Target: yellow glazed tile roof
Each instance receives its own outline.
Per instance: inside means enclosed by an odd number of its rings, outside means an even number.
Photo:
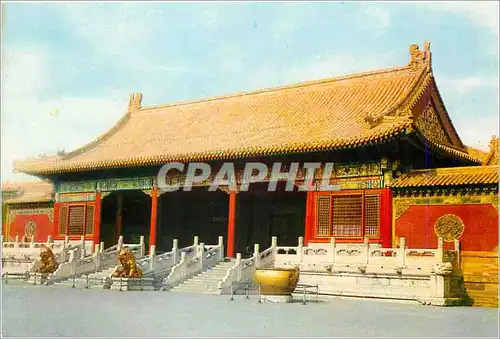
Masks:
[[[109,168],[156,165],[173,161],[183,162],[233,159],[278,154],[308,152],[353,147],[372,142],[376,143],[413,129],[412,116],[400,114],[401,109],[408,109],[422,93],[430,78],[430,52],[427,47],[425,52],[409,48],[413,59],[408,66],[388,69],[317,81],[196,101],[149,107],[141,107],[142,94],[132,95],[127,114],[109,131],[95,141],[61,157],[45,158],[15,162],[16,171],[39,175],[76,171],[85,171]],[[464,152],[446,148],[445,152],[464,159],[476,159]],[[418,58],[428,52],[426,63]]]
[[[2,191],[15,191],[20,192],[12,198],[5,201],[5,203],[10,204],[26,203],[43,202],[48,202],[53,200],[53,195],[54,189],[53,184],[42,181],[28,181],[30,182],[7,183],[2,183]]]
[[[479,184],[498,184],[499,178],[498,166],[470,166],[468,167],[443,168],[424,170],[415,170],[408,173],[395,180],[391,186],[392,188],[415,187],[444,186],[455,186]]]

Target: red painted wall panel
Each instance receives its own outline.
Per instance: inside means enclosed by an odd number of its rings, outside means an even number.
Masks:
[[[460,205],[417,205],[411,206],[396,222],[395,236],[400,237],[405,237],[407,240],[407,246],[411,248],[437,248],[437,237],[434,230],[434,226],[438,218],[446,214],[453,214],[459,217],[463,222],[465,226],[463,234],[459,239],[461,243],[462,250],[467,251],[492,251],[496,249],[498,245],[498,211],[490,204],[464,204]],[[452,248],[452,243],[445,242],[445,248]]]
[[[48,236],[52,235],[53,225],[52,221],[50,221],[48,214],[36,214],[30,215],[26,214],[24,215],[17,215],[15,219],[11,223],[9,226],[9,238],[13,240],[17,234],[21,242],[25,234],[25,225],[30,221],[36,222],[35,241],[38,242],[43,242],[47,241]]]

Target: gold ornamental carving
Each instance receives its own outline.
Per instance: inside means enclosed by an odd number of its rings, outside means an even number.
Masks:
[[[101,200],[103,199],[112,193],[111,191],[106,191],[108,192],[101,192]]]
[[[28,220],[30,221],[26,222],[24,230],[24,237],[30,240],[35,236],[37,226],[35,222],[32,220]]]
[[[394,210],[396,220],[400,218],[402,215],[406,213],[406,212],[413,203],[413,199],[397,199],[399,200],[395,200],[395,212]]]
[[[455,240],[460,238],[464,231],[465,226],[462,220],[457,216],[453,214],[447,214],[440,217],[436,222],[434,228],[436,234],[438,238],[441,237],[444,241],[451,242]]]
[[[494,208],[498,211],[499,204],[498,200],[498,196],[496,194],[495,196],[491,198],[491,203]]]
[[[236,187],[237,188],[232,188],[228,186],[218,186],[217,189],[221,191],[226,193],[227,194],[231,194],[229,193],[233,192],[237,194],[239,193],[239,189]]]
[[[153,191],[151,190],[142,190],[142,192],[152,198]]]
[[[451,196],[443,196],[439,195],[431,198],[422,196],[402,198],[393,198],[394,208],[394,216],[396,220],[402,216],[412,205],[437,205],[460,204],[491,204],[498,211],[498,195],[494,194],[483,194],[477,195],[470,195],[470,194]]]
[[[426,136],[430,139],[441,144],[446,145],[450,145],[451,143],[443,127],[433,106],[432,101],[429,102],[423,112],[416,118],[415,123],[416,127]]]

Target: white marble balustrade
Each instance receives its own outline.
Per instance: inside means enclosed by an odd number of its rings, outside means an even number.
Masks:
[[[449,262],[456,268],[459,260],[459,243],[455,241],[455,250],[444,251],[442,239],[438,239],[438,247],[434,249],[407,249],[405,238],[400,238],[400,248],[383,248],[378,244],[370,244],[367,238],[363,243],[338,244],[333,238],[330,243],[303,245],[303,238],[299,237],[297,247],[277,246],[274,267],[297,267],[304,271],[334,271],[351,270],[364,272],[369,271],[373,273],[386,273],[390,271],[406,270],[415,273],[429,274],[432,270],[433,266],[440,263]]]
[[[223,293],[229,289],[233,283],[244,282],[249,282],[253,281],[253,277],[256,269],[261,268],[273,267],[277,248],[277,238],[272,236],[271,246],[262,252],[261,253],[259,244],[254,244],[254,252],[251,258],[243,259],[241,257],[241,253],[237,253],[234,266],[228,269],[223,279],[219,282],[218,286],[219,290]]]
[[[195,275],[216,265],[224,259],[224,254],[223,237],[219,237],[217,245],[205,245],[204,243],[198,244],[198,237],[194,237],[194,245],[189,247],[184,250],[180,251],[180,259],[178,263],[172,267],[167,277],[162,281],[162,289],[168,289]]]
[[[118,263],[118,258],[120,251],[124,248],[129,248],[136,258],[140,259],[144,256],[145,250],[144,236],[141,236],[139,244],[123,244],[123,236],[120,236],[116,245],[114,245],[106,249],[103,249],[103,243],[96,245],[93,253],[86,256],[84,250],[82,253],[81,248],[85,248],[83,241],[81,246],[72,250],[68,261],[62,263],[55,272],[49,275],[47,281],[48,284],[62,281],[74,276],[78,277],[87,274],[92,273],[114,266]]]

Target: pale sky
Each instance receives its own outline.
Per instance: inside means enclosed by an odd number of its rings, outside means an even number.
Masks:
[[[2,180],[26,180],[28,176],[12,173],[14,159],[21,159],[42,153],[52,154],[61,149],[70,151],[96,138],[115,124],[125,114],[129,95],[137,91],[143,92],[143,105],[153,105],[225,94],[390,67],[406,65],[409,59],[408,46],[413,43],[423,44],[424,40],[431,41],[434,74],[447,109],[464,143],[477,148],[487,149],[491,136],[498,133],[499,99],[499,10],[498,1],[488,2],[470,2],[346,3],[340,2],[290,3],[201,3],[4,3],[2,30]]]

